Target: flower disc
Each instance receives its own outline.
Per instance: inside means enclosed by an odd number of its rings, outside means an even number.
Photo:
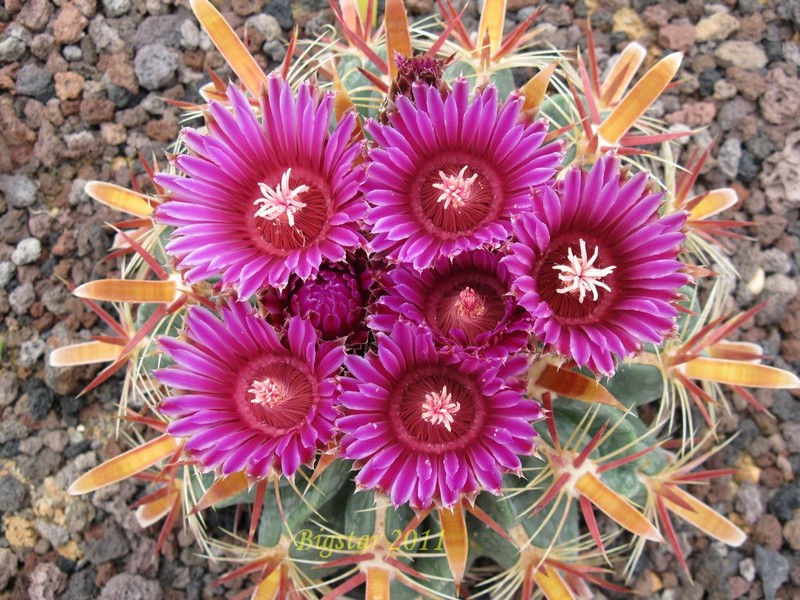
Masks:
[[[618,158],[608,155],[600,159],[589,173],[573,167],[558,188],[542,190],[531,214],[520,216],[513,228],[517,238],[503,262],[515,277],[514,290],[520,302],[532,315],[534,332],[541,341],[583,366],[607,375],[614,373],[614,356],[623,358],[642,349],[642,343],[660,343],[674,327],[678,289],[689,281],[677,259],[684,237],[681,228],[686,218],[683,212],[659,218],[658,208],[663,194],[648,192],[646,174],[637,175],[626,181],[621,178]]]
[[[526,311],[519,306],[511,293],[511,279],[497,254],[482,250],[464,252],[451,260],[446,257],[439,259],[434,266],[421,272],[400,264],[387,277],[387,292],[380,299],[370,319],[370,326],[381,331],[389,332],[396,320],[402,317],[429,328],[434,334],[437,345],[479,356],[502,358],[525,347],[528,341],[530,324]]]
[[[306,82],[294,96],[288,83],[273,75],[261,100],[261,122],[248,101],[233,85],[228,88],[229,107],[217,102],[210,104],[207,134],[185,129],[181,138],[191,153],[177,156],[173,163],[185,176],[158,174],[156,181],[168,190],[167,201],[157,208],[157,221],[175,227],[166,249],[178,258],[181,266],[188,268],[186,278],[191,282],[218,275],[224,284],[236,285],[240,298],[246,298],[268,285],[283,287],[293,272],[304,279],[316,273],[323,259],[336,262],[364,242],[357,225],[366,210],[360,192],[364,169],[353,165],[361,146],[350,141],[355,124],[354,113],[345,114],[330,134],[328,128],[333,110],[333,94],[322,94]]]
[[[496,87],[490,85],[470,102],[468,82],[459,79],[445,98],[437,87],[414,83],[412,100],[405,96],[398,97],[388,125],[368,121],[366,127],[377,143],[371,151],[365,194],[372,207],[365,219],[374,236],[371,242],[372,248],[421,271],[443,256],[452,257],[467,250],[503,244],[511,233],[510,216],[531,208],[530,189],[550,181],[561,159],[560,144],[543,145],[547,128],[543,121],[529,122],[521,112],[522,98],[514,94],[499,106]]]
[[[272,468],[292,478],[300,464],[310,464],[318,450],[334,436],[334,378],[340,370],[344,354],[341,344],[320,342],[312,325],[299,317],[289,319],[282,339],[274,329],[251,311],[246,303],[234,303],[222,309],[222,321],[203,308],[191,308],[187,320],[186,342],[164,337],[158,341],[177,364],[157,372],[158,378],[165,384],[180,392],[161,401],[160,412],[175,419],[167,427],[171,435],[188,438],[185,447],[205,468],[220,468],[223,474],[241,471],[254,478],[265,477]]]
[[[463,494],[474,496],[481,488],[499,493],[502,472],[517,471],[522,467],[518,455],[532,452],[535,431],[530,423],[541,415],[538,404],[523,397],[520,381],[528,366],[525,358],[509,358],[506,362],[452,358],[436,351],[431,332],[407,323],[397,322],[389,334],[378,334],[378,352],[364,357],[349,355],[345,362],[351,376],[341,378],[341,403],[347,414],[336,421],[343,434],[341,445],[343,456],[355,460],[360,471],[356,478],[357,485],[386,492],[396,506],[408,502],[414,509],[424,509],[434,504],[452,507]]]

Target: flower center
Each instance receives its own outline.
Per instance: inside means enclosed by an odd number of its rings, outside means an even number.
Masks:
[[[600,269],[594,266],[600,250],[596,245],[592,255],[589,259],[585,240],[580,239],[580,256],[574,255],[572,246],[568,248],[567,259],[567,264],[559,264],[552,266],[554,270],[560,271],[558,278],[562,283],[556,293],[577,295],[579,303],[583,304],[587,294],[591,292],[593,301],[597,302],[599,297],[598,287],[610,292],[611,288],[601,280],[614,271],[616,266],[611,266]]]
[[[443,203],[445,209],[453,208],[458,211],[470,201],[473,185],[479,174],[475,173],[470,177],[466,177],[467,165],[464,165],[458,173],[454,175],[448,175],[442,170],[439,171],[440,182],[432,184],[432,187],[441,191],[437,199],[437,203]]]
[[[279,183],[273,188],[262,182],[258,184],[263,196],[254,200],[253,204],[258,207],[254,216],[273,221],[285,215],[289,226],[294,228],[295,222],[295,214],[307,206],[304,202],[299,200],[301,195],[309,190],[309,186],[302,184],[294,188],[290,187],[291,167],[283,173]]]
[[[286,253],[307,247],[319,240],[326,230],[330,217],[330,204],[327,182],[319,178],[316,174],[298,166],[284,169],[282,165],[276,172],[265,173],[258,184],[260,196],[245,206],[246,214],[242,216],[246,222],[252,223],[255,244],[264,246],[265,251],[269,253],[282,252]],[[270,186],[268,182],[274,182],[274,187]]]
[[[458,299],[455,304],[456,312],[460,317],[473,319],[483,316],[486,311],[486,305],[482,297],[474,290],[470,287],[465,287],[459,294]]]
[[[473,441],[477,432],[481,430],[486,417],[485,402],[479,383],[471,377],[456,372],[453,366],[442,365],[430,366],[419,365],[399,382],[388,408],[393,427],[398,436],[409,448],[436,454],[465,447]]]
[[[240,414],[253,428],[259,429],[269,435],[276,435],[296,430],[313,417],[318,398],[318,393],[311,374],[301,360],[290,357],[267,356],[262,358],[258,358],[240,375],[242,379],[241,386],[234,394],[241,399]]]
[[[286,390],[276,382],[267,377],[262,380],[253,380],[251,388],[247,391],[254,396],[249,402],[260,405],[270,408],[274,408],[284,402],[287,398]]]
[[[459,340],[458,345],[463,344],[462,333],[468,345],[472,345],[480,335],[496,330],[506,317],[509,301],[508,291],[497,278],[497,274],[492,274],[476,269],[466,270],[449,274],[427,292],[424,310],[426,320],[436,333],[451,341]]]
[[[451,426],[454,421],[454,415],[462,408],[459,402],[453,402],[451,393],[447,389],[446,385],[443,385],[441,391],[434,391],[427,393],[421,407],[423,420],[434,425],[444,425],[445,429],[449,432],[451,431]]]
[[[469,234],[496,216],[503,207],[502,189],[488,166],[472,157],[460,156],[446,156],[433,163],[427,163],[423,166],[418,179],[410,183],[410,196],[413,208],[422,225],[431,233],[453,238]]]

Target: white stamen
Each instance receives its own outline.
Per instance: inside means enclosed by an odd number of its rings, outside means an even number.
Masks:
[[[439,424],[444,425],[448,432],[451,431],[451,425],[454,421],[454,416],[460,409],[460,403],[452,401],[451,394],[444,385],[440,392],[430,392],[426,394],[425,401],[422,405],[422,419],[434,425]]]
[[[273,408],[286,400],[286,394],[284,388],[269,378],[264,378],[266,379],[253,381],[252,386],[247,392],[254,394],[254,397],[250,403],[263,405],[269,408]]]
[[[617,266],[611,266],[601,269],[594,267],[594,261],[598,258],[599,248],[596,246],[590,259],[588,255],[585,240],[579,239],[581,253],[580,258],[574,255],[570,246],[567,257],[570,265],[555,265],[553,269],[563,272],[557,276],[564,283],[557,293],[564,294],[578,291],[580,304],[584,302],[587,292],[591,292],[593,301],[598,301],[598,287],[611,291],[610,287],[600,280],[614,271]]]
[[[456,309],[459,316],[469,318],[476,318],[482,316],[486,311],[485,303],[479,294],[469,287],[465,287],[459,294],[459,298],[456,302]]]
[[[307,205],[298,199],[301,194],[309,190],[309,185],[299,185],[295,189],[290,188],[289,180],[291,175],[291,167],[283,174],[280,182],[274,189],[262,182],[258,184],[263,197],[255,199],[253,204],[259,207],[255,214],[256,217],[260,217],[270,220],[275,220],[285,214],[290,227],[294,227],[295,221],[293,216]]]
[[[452,207],[458,210],[468,202],[473,184],[477,178],[478,174],[474,173],[471,177],[465,179],[465,172],[468,167],[465,164],[457,175],[446,175],[443,171],[439,170],[439,176],[442,182],[431,185],[442,192],[437,199],[438,203],[444,203],[445,210]]]

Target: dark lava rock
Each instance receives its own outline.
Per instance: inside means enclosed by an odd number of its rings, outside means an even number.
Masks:
[[[21,473],[27,477],[32,483],[36,484],[40,483],[47,477],[55,473],[60,469],[64,462],[62,455],[48,448],[44,448],[35,456],[21,456],[17,457],[17,464]]]
[[[698,91],[700,95],[705,97],[714,95],[714,84],[722,78],[722,74],[716,69],[710,68],[701,72],[698,78],[699,86]]]
[[[608,10],[603,10],[599,7],[591,12],[591,23],[593,28],[605,31],[611,28],[613,24],[613,19],[614,15]]]
[[[800,453],[795,453],[790,455],[789,456],[789,462],[792,468],[794,473],[800,472]]]
[[[62,396],[60,399],[61,416],[69,426],[75,426],[79,423],[77,418],[83,405],[83,400],[76,396]]]
[[[755,180],[761,171],[761,161],[751,152],[743,147],[738,166],[738,179],[745,183],[750,183]]]
[[[83,600],[97,597],[97,588],[94,582],[97,574],[93,568],[88,568],[80,571],[76,572],[70,577],[67,588],[61,598],[61,600]]]
[[[770,501],[768,507],[770,512],[779,518],[782,522],[786,522],[792,519],[794,510],[800,507],[800,482],[791,482],[780,487]]]
[[[728,587],[728,580],[733,573],[730,572],[730,561],[726,561],[715,548],[711,546],[699,556],[694,568],[694,577],[697,583],[705,589],[711,598],[725,598]]]
[[[19,95],[30,96],[45,102],[54,94],[55,89],[52,83],[53,77],[51,73],[46,69],[34,63],[28,63],[21,68],[16,81],[15,91]]]
[[[130,550],[130,545],[122,530],[115,524],[107,522],[104,528],[102,536],[98,539],[89,539],[84,542],[84,550],[86,559],[90,561],[93,565],[98,565],[127,555]]]
[[[737,436],[732,440],[731,444],[735,449],[744,450],[752,443],[755,438],[759,436],[759,431],[755,422],[750,419],[743,419],[741,423]]]
[[[68,460],[73,458],[79,455],[89,451],[91,448],[91,440],[84,440],[77,443],[71,445],[67,447],[64,451],[64,457]]]
[[[737,4],[737,8],[739,12],[743,15],[750,15],[758,11],[760,7],[758,0],[740,0]]]
[[[289,0],[272,0],[264,7],[264,13],[275,17],[282,29],[290,29],[294,23],[291,10],[291,4]]]
[[[638,14],[641,14],[646,8],[650,6],[654,6],[660,4],[660,0],[633,0],[633,7]]]
[[[181,26],[188,17],[188,13],[183,12],[173,15],[166,15],[150,16],[144,19],[138,26],[134,39],[134,46],[137,50],[147,45],[157,43],[176,48],[180,47],[181,41]]]
[[[19,440],[12,440],[7,442],[0,445],[0,458],[12,458],[16,457],[19,453]]]
[[[40,421],[45,418],[52,407],[54,403],[54,394],[39,378],[30,378],[23,382],[22,386],[23,392],[27,393],[29,397],[29,402],[28,409],[31,418],[36,421]]]
[[[56,561],[56,566],[63,572],[67,574],[72,574],[75,570],[77,564],[76,561],[67,558],[63,556],[59,555]]]
[[[89,255],[94,258],[99,258],[104,256],[111,241],[104,227],[98,223],[87,222],[78,225],[76,238],[77,244],[77,255],[81,257]]]
[[[764,596],[766,600],[774,600],[777,592],[788,579],[790,568],[789,561],[781,553],[756,545],[755,560],[757,570],[761,577],[763,588]]]
[[[109,97],[115,104],[118,109],[126,108],[135,104],[134,100],[140,100],[142,96],[141,94],[137,95],[132,93],[123,87],[112,84],[109,84],[107,92]]]
[[[0,512],[14,513],[21,509],[26,503],[28,496],[28,488],[11,474],[0,477]]]
[[[771,412],[782,421],[787,422],[800,422],[800,401],[796,400],[787,390],[776,390],[773,397],[773,403],[770,409]]]
[[[615,48],[626,45],[629,38],[627,32],[612,32],[610,35],[610,45]]]
[[[796,24],[800,21],[800,0],[780,0],[782,1],[776,4],[776,10],[778,15],[783,19]]]
[[[765,41],[764,44],[764,49],[770,62],[778,62],[782,61],[784,57],[783,48],[783,43],[779,41]]]
[[[776,149],[773,143],[763,131],[760,131],[745,141],[745,145],[748,150],[754,154],[757,158],[762,159],[766,158],[775,152]]]

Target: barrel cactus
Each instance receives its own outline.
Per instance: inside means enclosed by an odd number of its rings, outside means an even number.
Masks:
[[[504,37],[505,1],[486,0],[477,32],[468,31],[450,0],[441,3],[441,19],[409,25],[402,0],[334,3],[340,37],[290,41],[286,61],[266,74],[208,0],[191,0],[195,15],[238,78],[226,84],[217,76],[201,91],[206,102],[185,109],[204,122],[183,130],[163,165],[150,167],[152,194],[95,181],[87,184],[88,195],[129,215],[116,225],[122,278],[88,282],[74,290],[114,331],[52,352],[55,367],[108,362],[87,390],[125,370],[120,413],[135,431],[133,447],[76,479],[69,491],[81,495],[133,476],[149,482],[135,512],[143,527],[163,522],[159,548],[176,526],[190,528],[208,554],[231,563],[221,582],[248,576],[251,597],[451,598],[482,593],[494,598],[587,598],[594,586],[622,592],[646,544],[668,543],[686,566],[673,523],[677,518],[734,547],[745,540],[741,528],[692,495],[692,486],[733,472],[702,467],[723,442],[714,434],[730,390],[755,403],[746,387],[798,387],[796,375],[764,365],[757,345],[727,340],[751,313],[727,314],[713,274],[732,269],[716,239],[734,224],[713,218],[737,201],[734,190],[691,191],[707,152],[678,167],[669,144],[677,136],[645,113],[675,76],[682,58],[676,53],[658,60],[634,82],[647,53],[635,43],[623,52],[602,82],[591,38],[576,55],[537,46],[533,16]],[[209,527],[204,514],[235,510],[232,531]],[[99,303],[114,303],[116,317]]]

